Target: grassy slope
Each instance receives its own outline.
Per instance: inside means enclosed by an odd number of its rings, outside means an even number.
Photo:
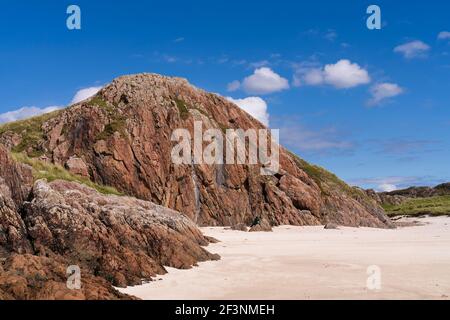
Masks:
[[[57,116],[62,110],[58,110],[53,112],[48,113],[35,117],[24,120],[8,123],[0,126],[0,135],[1,135],[7,132],[13,132],[22,136],[22,140],[20,144],[14,147],[12,151],[17,153],[22,152],[30,148],[34,150],[29,155],[33,157],[38,157],[44,153],[39,150],[38,145],[44,138],[43,134],[42,125],[47,121]]]
[[[389,216],[408,215],[416,216],[425,215],[431,215],[435,216],[444,215],[450,215],[450,196],[446,195],[448,196],[443,196],[427,198],[422,198],[412,199],[402,204],[394,206],[395,205],[385,205],[384,208]]]
[[[59,110],[23,120],[7,123],[0,126],[0,136],[7,132],[13,132],[22,136],[22,140],[20,144],[14,147],[11,151],[13,158],[17,161],[31,166],[33,170],[33,175],[36,180],[45,178],[50,182],[57,180],[63,180],[77,182],[83,184],[92,188],[103,194],[107,194],[122,195],[115,188],[107,186],[100,185],[93,182],[87,178],[72,174],[61,166],[48,163],[35,159],[44,154],[39,147],[40,142],[44,139],[44,135],[42,127],[45,122],[59,115],[63,110]],[[110,113],[114,113],[110,106],[100,97],[96,96],[88,103],[97,105]],[[114,126],[120,126],[123,124],[118,119],[118,115],[114,118],[119,124],[113,121],[110,128],[107,126],[101,135],[110,135],[122,128],[111,128]],[[25,152],[29,153],[26,156]]]

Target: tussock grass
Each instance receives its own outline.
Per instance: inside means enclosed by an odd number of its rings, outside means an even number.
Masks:
[[[427,198],[422,198],[412,199],[405,202],[399,205],[385,205],[383,206],[388,215],[391,216],[407,215],[414,216],[430,215],[433,216],[450,215],[450,196],[442,196]]]
[[[101,95],[97,94],[88,101],[87,105],[90,106],[99,106],[99,107],[108,111],[113,111],[113,109]]]
[[[174,99],[180,114],[181,119],[186,120],[189,116],[189,112],[187,104],[182,100],[177,98]]]
[[[39,150],[39,143],[44,139],[44,135],[42,127],[45,122],[57,116],[63,110],[58,110],[53,112],[48,113],[35,117],[5,124],[0,126],[0,135],[1,135],[7,132],[12,132],[17,134],[21,136],[22,140],[20,144],[14,147],[12,151],[18,153],[25,151],[31,147],[33,150],[30,156],[37,157],[43,154],[43,152]]]
[[[12,153],[12,156],[15,161],[29,165],[33,170],[33,175],[35,180],[42,179],[47,179],[48,183],[57,180],[62,180],[80,183],[92,188],[103,194],[108,195],[112,194],[115,195],[123,195],[113,187],[97,184],[85,177],[78,176],[71,173],[61,166],[52,164],[36,159],[30,158],[23,153]]]

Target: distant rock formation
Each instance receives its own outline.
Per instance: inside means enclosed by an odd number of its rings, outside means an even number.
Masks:
[[[398,190],[390,192],[380,192],[378,193],[373,190],[366,190],[367,195],[373,199],[381,205],[399,205],[411,199],[420,198],[429,198],[439,196],[443,196],[450,195],[450,183],[445,183],[432,187],[411,187],[406,189]]]

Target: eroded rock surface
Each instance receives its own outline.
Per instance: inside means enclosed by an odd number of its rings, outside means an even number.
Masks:
[[[56,181],[49,184],[42,180],[35,182],[32,193],[33,200],[25,205],[24,214],[29,236],[37,253],[44,256],[49,251],[63,256],[74,264],[79,264],[93,270],[95,274],[111,280],[115,286],[123,286],[140,284],[142,279],[147,279],[165,273],[164,266],[179,268],[189,268],[198,262],[219,258],[207,252],[202,246],[206,246],[208,242],[193,222],[179,213],[152,203],[128,197],[104,196],[94,190],[79,184],[65,181]]]
[[[4,148],[0,149],[0,299],[129,299],[111,286],[125,286],[138,284],[155,276],[166,272],[164,266],[179,268],[189,268],[201,261],[220,259],[217,255],[210,254],[203,247],[213,240],[203,236],[193,221],[178,212],[135,198],[99,194],[96,190],[77,183],[57,180],[48,184],[46,180],[39,180],[32,184],[31,168],[15,162]],[[67,267],[77,265],[81,270],[81,280],[82,286],[80,290],[70,290],[66,284],[68,278]]]

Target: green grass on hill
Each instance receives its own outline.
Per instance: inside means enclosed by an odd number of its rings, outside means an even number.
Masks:
[[[89,106],[97,106],[109,112],[113,112],[114,110],[114,108],[110,105],[107,102],[100,94],[97,94],[88,101],[87,104]]]
[[[22,153],[12,153],[12,157],[18,162],[26,164],[32,167],[34,179],[36,180],[45,178],[49,182],[57,180],[62,180],[75,182],[83,184],[94,189],[103,194],[110,195],[108,194],[119,195],[123,195],[112,187],[100,185],[93,182],[87,178],[75,175],[60,166],[44,162],[37,159],[33,159],[28,157]]]
[[[355,198],[362,200],[370,201],[369,197],[361,190],[350,186],[339,178],[334,174],[319,166],[313,165],[302,159],[293,153],[289,152],[296,162],[299,168],[306,172],[316,183],[319,187],[324,195],[329,195],[333,189],[338,189],[344,192],[348,195]]]
[[[35,117],[24,120],[8,123],[0,126],[0,135],[1,135],[7,132],[13,132],[22,136],[22,140],[20,144],[14,147],[12,151],[18,153],[25,151],[31,147],[34,150],[30,156],[35,157],[41,156],[43,152],[39,150],[39,142],[43,140],[44,135],[42,127],[45,122],[57,116],[62,110],[58,110],[53,112],[48,113]]]
[[[402,204],[398,205],[387,205],[383,206],[385,210],[389,216],[409,215],[413,216],[430,215],[435,216],[446,215],[450,215],[450,196],[439,196],[437,197],[412,199]]]
[[[180,114],[180,116],[182,120],[186,120],[189,116],[189,110],[187,104],[182,100],[178,98],[176,98],[174,99]]]

